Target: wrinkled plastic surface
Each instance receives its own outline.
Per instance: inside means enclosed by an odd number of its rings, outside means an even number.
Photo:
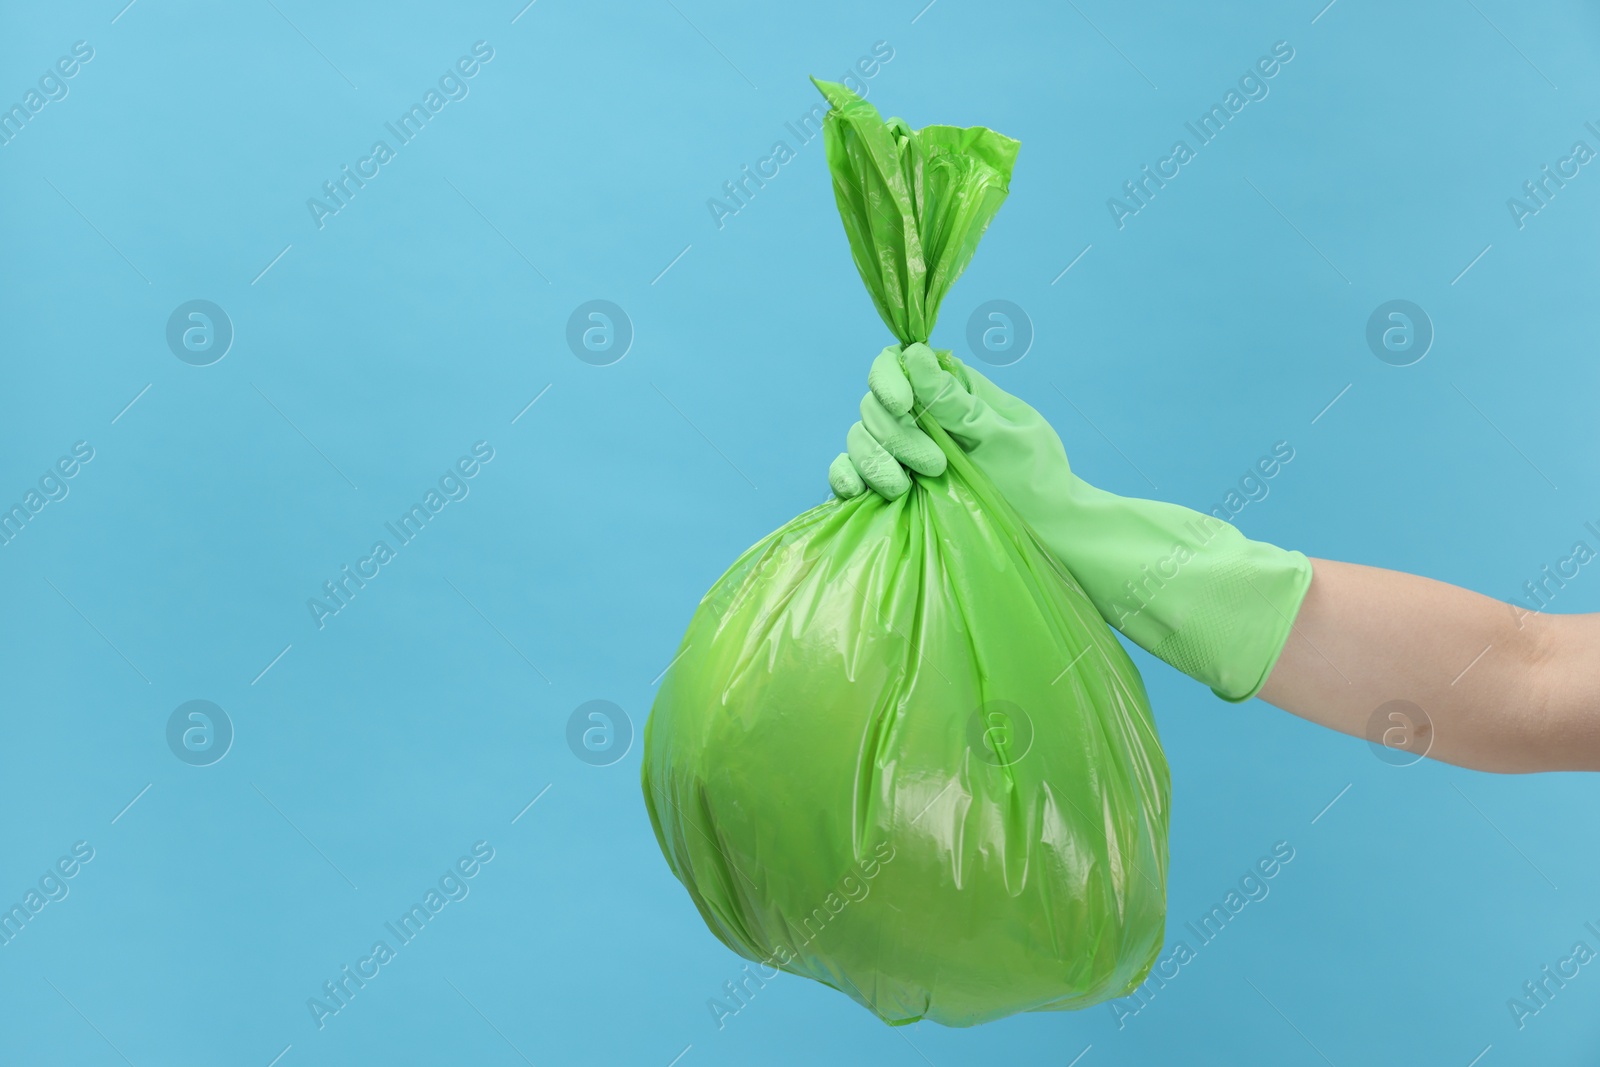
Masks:
[[[951,439],[925,414],[919,422],[949,456],[950,469],[890,503],[873,493],[812,508],[747,550],[701,601],[653,708],[644,736],[643,794],[661,849],[712,931],[768,978],[779,968],[838,988],[893,1025],[925,1019],[968,1026],[1023,1011],[1081,1008],[1126,993],[1141,981],[1160,948],[1164,925],[1169,776],[1138,672],[1071,575],[1053,560]],[[986,129],[906,128],[835,84],[817,83],[834,106],[824,127],[827,155],[853,256],[881,315],[901,342],[927,340],[940,302],[1005,197],[1018,143]]]

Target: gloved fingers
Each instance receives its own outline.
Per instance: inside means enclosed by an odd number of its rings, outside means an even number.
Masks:
[[[938,446],[916,423],[915,419],[908,413],[895,415],[886,410],[875,393],[869,393],[863,397],[860,405],[861,421],[867,432],[891,455],[902,464],[919,474],[927,476],[937,476],[943,474],[947,464],[946,456]]]
[[[847,452],[849,460],[865,483],[886,499],[894,500],[908,492],[911,486],[910,479],[897,460],[880,445],[861,423],[857,421],[847,433]]]
[[[919,343],[905,347],[906,370],[913,388],[917,411],[927,410],[939,425],[948,429],[955,429],[972,420],[981,404],[955,376],[941,367],[934,351],[925,345]]]
[[[913,389],[900,364],[901,348],[895,344],[884,348],[874,360],[869,373],[868,385],[871,391],[886,412],[895,416],[906,414],[911,410],[914,399]]]
[[[842,500],[847,500],[860,495],[866,491],[866,485],[846,453],[840,453],[831,464],[828,471],[828,479],[830,487],[836,496]]]

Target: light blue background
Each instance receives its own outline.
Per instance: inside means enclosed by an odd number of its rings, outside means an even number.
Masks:
[[[413,1063],[730,1064],[1442,1064],[1581,1063],[1600,1040],[1600,968],[1587,968],[1519,1032],[1505,1003],[1600,921],[1600,866],[1590,832],[1598,785],[1587,776],[1489,777],[1427,762],[1407,768],[1259,703],[1234,708],[1138,651],[1174,774],[1170,938],[1280,840],[1295,860],[1124,1030],[1107,1009],[1016,1018],[969,1031],[887,1028],[836,992],[783,975],[719,1029],[706,1005],[742,963],[709,935],[657,852],[638,792],[638,745],[608,768],[580,763],[565,744],[566,718],[584,700],[615,700],[639,728],[696,600],[741,549],[819,499],[884,332],[848,259],[818,140],[719,230],[705,204],[818,99],[804,76],[836,77],[881,39],[895,55],[869,83],[870,100],[913,123],[986,124],[1023,141],[1011,197],[946,306],[937,339],[961,352],[968,314],[988,298],[1023,306],[1038,335],[1027,359],[991,374],[1054,421],[1081,473],[1106,488],[1209,508],[1279,439],[1296,457],[1237,519],[1247,534],[1319,555],[1415,571],[1509,599],[1600,519],[1593,424],[1600,175],[1587,168],[1519,231],[1505,202],[1600,120],[1599,14],[1574,0],[1165,4],[820,3],[764,9],[713,0],[363,5],[101,1],[7,6],[0,42],[0,101],[8,106],[79,39],[95,56],[0,154],[4,210],[0,498],[8,507],[80,439],[96,456],[0,555],[3,604],[0,902],[14,901],[80,839],[96,856],[0,955],[0,1061],[19,1064]],[[305,1005],[479,839],[496,849],[470,888],[320,1031]],[[1281,39],[1296,55],[1218,138],[1121,231],[1105,203]],[[496,458],[320,632],[305,604],[479,439]],[[321,231],[304,204],[480,39],[495,58]],[[163,338],[173,308],[198,297],[225,307],[237,333],[227,358],[207,368],[180,363]],[[1396,369],[1366,349],[1367,315],[1395,297],[1421,304],[1438,332],[1425,360]],[[594,297],[624,306],[638,334],[626,359],[596,368],[567,349],[567,315]],[[237,737],[220,763],[191,768],[166,748],[167,716],[191,698],[226,708]],[[1582,572],[1554,609],[1600,607],[1600,573]]]

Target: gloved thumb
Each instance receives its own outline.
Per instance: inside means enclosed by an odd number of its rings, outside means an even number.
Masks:
[[[931,414],[935,422],[953,435],[975,443],[981,436],[989,415],[988,405],[970,392],[957,376],[942,367],[935,352],[924,343],[906,346],[904,352],[906,369],[914,391],[918,411],[924,410]]]

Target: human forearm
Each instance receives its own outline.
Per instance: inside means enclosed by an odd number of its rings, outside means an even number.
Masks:
[[[842,498],[873,489],[891,499],[911,488],[906,466],[920,477],[940,477],[942,452],[925,431],[930,420],[958,445],[1077,580],[1102,616],[1128,639],[1231,701],[1260,697],[1321,725],[1470,767],[1502,772],[1600,768],[1600,616],[1550,616],[1530,613],[1447,584],[1396,572],[1326,561],[1313,562],[1300,553],[1249,539],[1225,521],[1169,503],[1122,497],[1097,489],[1073,473],[1059,437],[1037,411],[946,354],[913,345],[885,350],[875,361],[860,421],[848,435],[849,450],[830,469],[830,482]],[[1390,719],[1393,701],[1408,701],[1421,711]],[[1430,736],[1406,736],[1417,725]]]
[[[1325,560],[1313,560],[1314,577],[1283,652],[1259,696],[1271,704],[1341,732],[1366,737],[1375,711],[1392,700],[1410,701],[1423,711],[1434,737],[1414,737],[1406,747],[1450,763],[1487,771],[1600,770],[1600,617],[1531,614],[1467,590],[1409,574]],[[1381,740],[1381,721],[1368,740]]]

